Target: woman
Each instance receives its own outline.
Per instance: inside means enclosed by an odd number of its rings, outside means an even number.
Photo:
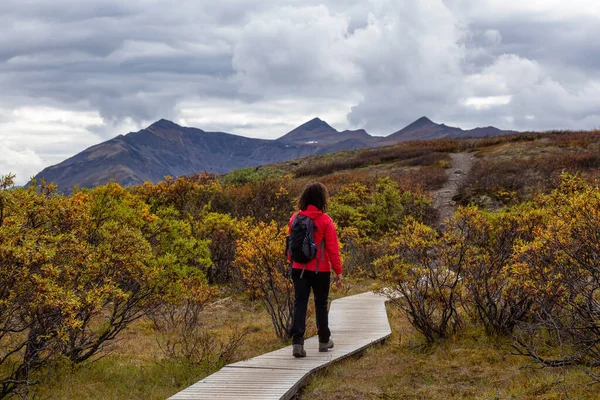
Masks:
[[[340,259],[338,239],[332,219],[326,213],[328,202],[328,190],[322,183],[312,183],[305,188],[298,200],[298,212],[293,215],[289,223],[290,232],[294,221],[298,215],[309,217],[313,221],[314,229],[314,245],[317,249],[316,256],[305,264],[294,261],[292,263],[292,278],[295,292],[293,321],[290,333],[293,339],[293,357],[305,357],[304,340],[307,307],[311,288],[313,292],[319,340],[319,352],[326,352],[334,346],[328,324],[328,299],[331,270],[336,272],[336,285],[342,285],[342,267]]]

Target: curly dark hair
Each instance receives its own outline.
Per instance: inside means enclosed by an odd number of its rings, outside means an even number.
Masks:
[[[297,205],[299,210],[305,211],[309,205],[312,205],[324,212],[326,211],[328,206],[329,200],[329,194],[328,190],[324,184],[318,182],[314,182],[307,185],[298,199]]]

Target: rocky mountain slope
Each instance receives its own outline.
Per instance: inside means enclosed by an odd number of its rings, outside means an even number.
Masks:
[[[425,116],[405,128],[386,137],[376,137],[369,135],[364,129],[339,132],[318,117],[309,121],[276,140],[255,139],[221,132],[206,132],[200,129],[183,127],[166,120],[161,120],[142,130],[119,136],[89,148],[59,164],[44,169],[34,178],[55,182],[61,192],[70,192],[75,184],[80,187],[94,187],[112,180],[125,186],[139,184],[148,181],[156,182],[167,175],[177,176],[205,171],[224,173],[238,168],[256,166],[320,154],[392,144],[412,140],[425,140],[444,137],[489,136],[510,133],[492,127],[467,130],[434,123]]]
[[[263,140],[217,132],[205,132],[199,129],[182,127],[168,120],[161,120],[140,131],[118,136],[103,143],[91,147],[59,164],[46,168],[36,176],[38,180],[42,178],[57,183],[61,192],[69,192],[73,185],[84,187],[92,187],[106,183],[112,180],[126,186],[151,181],[155,182],[167,175],[175,176],[206,171],[224,173],[233,169],[292,159],[316,154],[320,149],[308,145],[302,146],[293,145],[271,140]]]

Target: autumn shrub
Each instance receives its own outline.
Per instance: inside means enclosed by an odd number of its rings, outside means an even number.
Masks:
[[[435,212],[431,206],[431,201],[427,198],[420,194],[401,190],[395,182],[388,177],[379,179],[374,189],[370,190],[364,185],[356,183],[344,186],[338,192],[336,196],[332,197],[329,213],[340,228],[355,227],[364,234],[374,237],[378,237],[386,233],[397,229],[402,225],[404,218],[409,216],[422,222],[431,222]]]
[[[421,204],[414,203],[425,199],[414,196],[409,192],[401,192],[395,183],[388,178],[383,178],[378,183],[374,191],[371,196],[370,201],[365,208],[365,217],[372,225],[371,234],[377,236],[398,228],[402,220],[406,215],[410,215],[411,211],[418,214],[422,209]],[[415,218],[420,220],[421,215],[415,215]]]
[[[534,300],[531,321],[522,324],[515,347],[519,353],[531,357],[534,361],[548,366],[579,365],[594,367],[600,366],[600,329],[598,325],[600,314],[600,272],[598,262],[600,251],[600,187],[575,176],[564,175],[561,185],[550,194],[540,198],[538,204],[547,211],[546,223],[535,230],[532,241],[519,247],[514,268],[524,289],[528,291]]]
[[[371,222],[366,219],[366,205],[370,203],[371,191],[367,186],[359,183],[352,183],[343,186],[339,189],[336,195],[331,198],[329,209],[328,211],[334,220],[337,227],[342,228],[353,227],[364,231],[373,229]]]
[[[246,168],[240,168],[228,173],[222,177],[222,182],[226,185],[242,186],[249,183],[279,178],[281,174],[275,171],[266,169],[259,167],[248,167]]]
[[[330,175],[320,177],[318,180],[327,186],[331,195],[336,196],[338,191],[351,184],[359,184],[373,191],[381,177],[388,177],[397,184],[400,190],[404,191],[408,191],[422,195],[442,187],[447,180],[446,170],[439,164],[434,165],[408,168],[399,167],[394,166],[391,170],[381,173],[363,169],[337,172]]]
[[[30,265],[39,271],[49,258],[48,249],[52,244],[48,238],[40,234],[39,224],[45,216],[47,198],[42,195],[38,196],[33,190],[19,190],[14,188],[14,175],[0,177],[0,398],[12,395],[27,395],[29,387],[37,382],[32,376],[59,353],[56,340],[55,320],[59,314],[60,297],[54,292],[46,292],[43,297],[38,298],[39,291],[33,290],[39,286],[43,286],[43,282],[30,272]]]
[[[509,205],[531,200],[537,195],[547,193],[558,187],[561,181],[560,177],[562,172],[577,173],[590,177],[596,176],[600,165],[600,149],[598,143],[600,139],[600,135],[591,133],[548,134],[549,141],[538,144],[540,151],[533,154],[512,154],[508,157],[484,157],[475,163],[460,193],[460,200],[462,204],[477,202],[478,198],[485,196],[489,198],[499,205]]]
[[[500,205],[509,205],[532,199],[537,194],[542,193],[558,183],[557,175],[554,174],[554,168],[541,168],[535,165],[535,160],[520,159],[515,156],[515,159],[498,161],[480,160],[476,162],[466,180],[465,185],[460,189],[459,200],[462,204],[476,203],[479,198],[486,196]]]
[[[600,143],[600,130],[596,130],[590,131],[557,132],[552,138],[553,141],[557,146],[565,148],[578,148],[587,149],[596,146]]]
[[[376,236],[397,229],[403,219],[408,216],[424,223],[434,223],[437,212],[431,207],[431,200],[420,194],[409,191],[404,191],[400,190],[399,186],[389,178],[382,178],[379,181],[371,198],[371,202],[366,206],[366,218],[372,222],[374,226],[371,233]]]
[[[231,207],[231,200],[226,197],[221,184],[218,180],[216,175],[203,173],[195,175],[183,176],[176,178],[168,176],[156,184],[149,182],[129,189],[135,194],[141,197],[149,205],[154,213],[161,208],[171,207],[178,211],[183,218],[188,215],[195,217],[201,214],[208,204],[214,210],[226,209]]]
[[[357,158],[363,160],[364,163],[369,164],[382,163],[394,161],[402,161],[407,163],[407,165],[429,165],[437,156],[432,158],[422,157],[438,153],[445,153],[458,151],[460,148],[460,141],[453,139],[436,139],[428,141],[413,141],[391,146],[368,149],[362,151],[357,154]]]
[[[235,200],[229,212],[237,218],[249,217],[258,221],[267,222],[274,220],[281,224],[286,223],[291,215],[295,208],[295,201],[299,192],[300,188],[294,188],[294,184],[289,176],[278,179],[270,179],[262,181],[253,181],[242,186],[226,185],[225,192],[227,196]]]
[[[343,245],[342,250],[344,270],[344,274],[349,275],[355,278],[361,278],[378,279],[379,275],[379,271],[374,266],[373,262],[377,259],[391,252],[395,251],[394,245],[396,241],[397,232],[389,232],[378,238],[374,238],[367,235],[361,234],[359,230],[354,227],[342,228],[338,233],[340,241]]]
[[[80,304],[77,310],[77,325],[64,327],[69,334],[64,353],[74,362],[85,361],[118,335],[128,324],[144,315],[159,303],[163,297],[177,291],[182,278],[189,276],[202,276],[210,262],[206,243],[197,240],[192,236],[190,224],[169,217],[168,209],[161,211],[162,218],[150,213],[147,205],[118,185],[110,184],[86,193],[77,194],[70,198],[76,201],[79,197],[87,198],[90,219],[80,234],[87,249],[84,260],[73,265],[74,272],[61,282],[75,289],[73,294],[79,298]],[[74,253],[63,261],[63,265],[76,258]]]
[[[374,174],[369,173],[367,170],[352,170],[348,171],[343,171],[318,178],[320,182],[326,185],[331,196],[335,196],[339,190],[348,185],[353,184],[360,184],[372,190],[375,186],[379,178]]]
[[[459,208],[450,220],[444,233],[440,234],[422,223],[414,221],[398,232],[396,241],[391,236],[387,243],[388,251],[373,262],[374,269],[394,295],[401,294],[397,302],[413,324],[430,342],[446,337],[460,327],[465,315],[469,315],[473,322],[481,324],[489,335],[510,335],[517,324],[527,319],[533,300],[528,291],[518,284],[513,259],[516,247],[532,239],[535,231],[542,222],[544,214],[532,205],[528,204],[498,213],[485,212],[474,207]]]
[[[366,165],[363,160],[354,158],[349,158],[347,159],[339,159],[324,161],[316,163],[304,165],[299,168],[295,171],[295,177],[297,178],[307,176],[322,176],[331,174],[338,171],[358,168]]]
[[[447,182],[447,176],[443,164],[438,165],[404,170],[391,173],[390,178],[397,183],[400,189],[404,191],[410,191],[416,193],[425,193],[439,189]]]
[[[468,249],[461,233],[449,230],[440,238],[436,230],[413,219],[401,228],[395,245],[396,251],[378,258],[374,263],[380,271],[379,275],[385,291],[417,330],[424,336],[428,343],[448,337],[460,328],[462,320],[459,310],[462,285],[461,277],[463,265],[462,261]]]
[[[373,265],[374,260],[393,250],[390,246],[398,232],[403,226],[408,218],[430,223],[436,214],[431,205],[431,201],[421,194],[402,190],[391,178],[380,178],[372,189],[360,183],[353,183],[342,186],[332,198],[329,212],[339,229],[340,240],[344,245],[342,250],[345,261],[345,268],[347,272],[360,274],[370,278],[376,278],[378,274]]]
[[[551,137],[553,135],[548,132],[521,132],[523,133],[518,133],[503,135],[481,138],[469,141],[466,146],[469,148],[481,148],[502,145],[502,144],[524,142],[530,142],[542,139]]]
[[[279,338],[284,339],[288,338],[293,308],[293,286],[289,274],[289,264],[284,256],[285,241],[286,231],[279,228],[275,220],[268,223],[262,222],[246,224],[241,228],[234,265],[240,271],[246,293],[252,298],[260,301],[270,315],[275,333]]]
[[[514,282],[516,278],[513,263],[515,247],[532,240],[535,231],[542,222],[544,214],[529,203],[495,213],[483,211],[473,207],[459,208],[448,227],[460,231],[469,250],[464,254],[462,271],[465,290],[463,305],[469,314],[477,321],[483,325],[488,335],[511,335],[516,325],[527,318],[533,301],[528,292]]]
[[[66,197],[54,194],[52,185],[32,186],[28,188],[11,189],[10,178],[2,182],[0,239],[0,313],[2,320],[0,367],[2,372],[2,396],[24,390],[33,383],[35,372],[60,355],[75,363],[81,363],[102,353],[129,325],[159,305],[166,296],[176,296],[184,279],[203,276],[210,262],[207,244],[193,237],[189,223],[170,217],[176,214],[175,210],[164,209],[157,215],[152,213],[149,206],[138,197],[116,184],[110,184]]]
[[[211,264],[206,273],[209,283],[228,283],[232,281],[234,271],[232,265],[235,257],[240,228],[244,223],[229,215],[213,212],[206,212],[197,219],[192,222],[195,236],[207,240],[210,253]]]

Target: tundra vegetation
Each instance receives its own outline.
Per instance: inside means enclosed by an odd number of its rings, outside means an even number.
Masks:
[[[53,184],[41,181],[24,188],[15,188],[12,174],[0,179],[0,398],[165,398],[228,363],[275,349],[286,343],[293,297],[282,246],[296,197],[306,182],[318,179],[329,186],[331,193],[330,213],[338,227],[347,284],[334,297],[382,287],[395,294],[388,307],[394,334],[390,342],[333,368],[306,388],[311,398],[424,398],[504,397],[529,398],[594,397],[600,382],[600,268],[600,187],[596,181],[600,159],[600,132],[554,132],[522,134],[483,139],[437,140],[325,155],[217,176],[205,173],[127,188],[111,183],[92,189],[77,189],[69,196],[59,194]],[[478,159],[455,199],[460,206],[441,231],[431,195],[444,184],[451,152],[470,152]],[[348,384],[341,388],[333,383],[341,378]]]

